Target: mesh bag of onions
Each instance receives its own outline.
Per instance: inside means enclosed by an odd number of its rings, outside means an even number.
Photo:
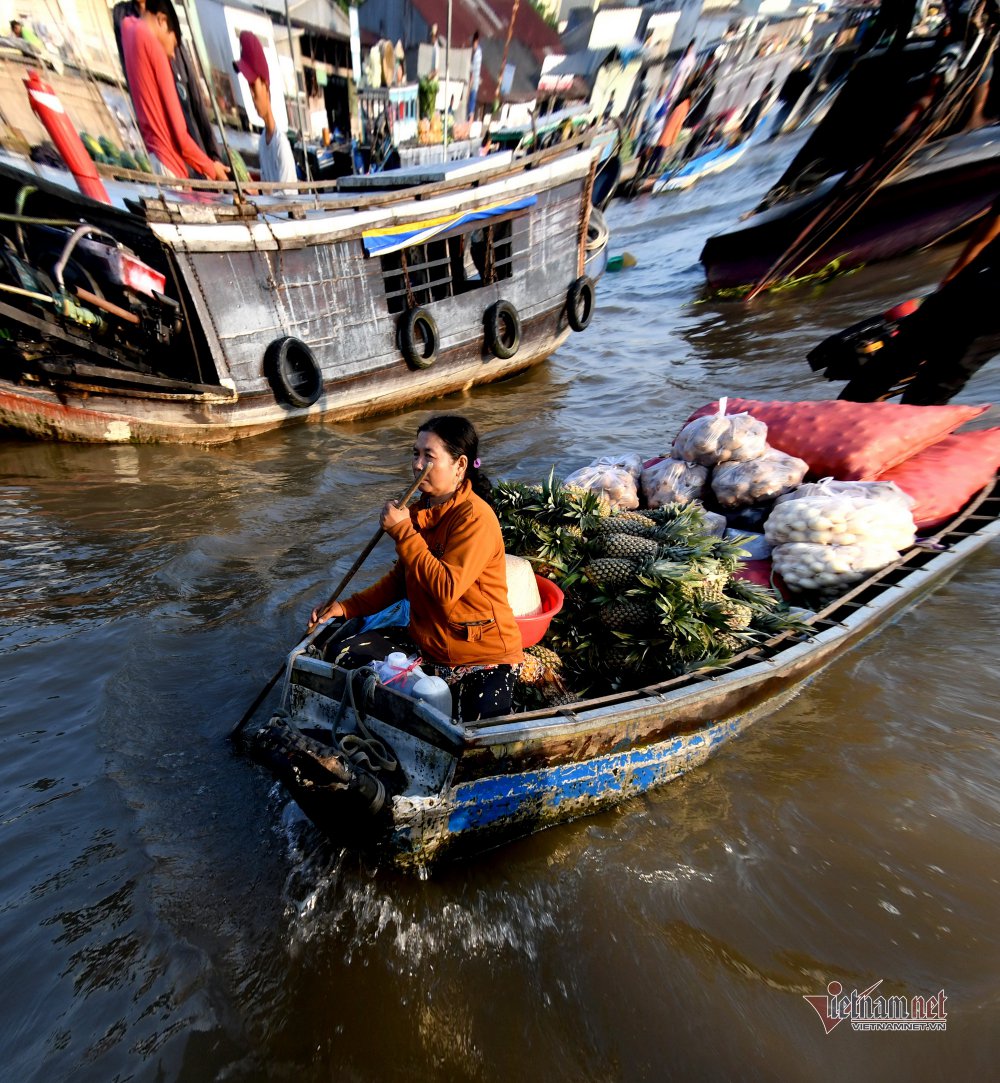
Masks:
[[[641,476],[641,488],[647,507],[655,509],[671,503],[686,504],[702,498],[707,483],[709,471],[707,467],[673,458],[664,458],[643,469]]]
[[[699,417],[685,425],[675,439],[673,446],[673,457],[709,466],[730,461],[746,461],[760,457],[766,449],[767,426],[747,413],[725,414],[728,398],[724,397],[719,400],[717,414]]]
[[[786,454],[768,446],[760,457],[752,460],[721,463],[713,469],[711,486],[720,506],[727,509],[745,508],[789,492],[799,486],[808,470],[808,464],[803,460]]]
[[[639,507],[638,480],[641,470],[641,461],[637,455],[617,459],[607,458],[597,459],[588,466],[574,472],[564,479],[564,485],[581,487],[605,495],[614,510],[630,510]]]

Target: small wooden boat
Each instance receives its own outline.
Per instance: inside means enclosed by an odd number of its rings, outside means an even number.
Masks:
[[[734,165],[745,153],[749,145],[748,140],[734,146],[719,146],[696,156],[679,168],[667,172],[653,182],[651,190],[654,194],[670,191],[679,191],[689,188],[706,176],[724,171]]]
[[[698,765],[756,721],[781,705],[826,665],[859,644],[952,575],[966,558],[1000,534],[1000,487],[996,483],[976,496],[949,524],[805,619],[812,633],[785,632],[738,655],[721,667],[705,668],[635,691],[459,726],[435,709],[378,683],[371,669],[346,671],[322,660],[315,646],[325,632],[302,641],[288,658],[281,710],[248,736],[250,753],[273,770],[314,823],[338,842],[370,850],[402,867],[418,868],[473,852],[601,809],[664,784]]]

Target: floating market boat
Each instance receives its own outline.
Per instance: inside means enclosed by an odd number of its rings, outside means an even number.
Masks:
[[[1,246],[0,251],[0,428],[38,437],[101,442],[221,443],[301,421],[340,420],[373,414],[513,375],[546,359],[573,330],[584,330],[594,309],[594,280],[603,268],[606,227],[587,246],[596,153],[579,141],[514,160],[457,162],[415,170],[402,191],[328,190],[317,195],[261,196],[241,201],[197,187],[179,193],[136,183],[108,183],[110,205],[90,199],[17,163],[0,163]]]
[[[834,601],[805,617],[809,632],[786,631],[736,655],[720,667],[704,668],[632,691],[459,726],[427,704],[378,684],[370,670],[345,671],[321,659],[313,643],[322,641],[323,630],[301,642],[288,658],[281,710],[248,736],[251,753],[271,768],[315,824],[341,843],[368,848],[403,867],[418,867],[467,854],[602,809],[666,783],[698,765],[756,721],[786,702],[808,678],[874,633],[945,580],[1000,532],[1000,491],[994,481],[943,527],[899,556],[897,561],[854,585]],[[379,772],[362,767],[345,753],[375,739],[397,768]]]
[[[664,173],[653,182],[651,190],[655,195],[662,192],[684,190],[692,186],[704,177],[724,171],[734,165],[745,153],[748,148],[748,140],[734,146],[719,146],[696,156],[682,166]]]
[[[893,181],[877,189],[833,237],[815,247],[788,272],[799,278],[825,271],[849,270],[862,264],[888,259],[942,240],[976,218],[990,205],[1000,187],[1000,128],[991,125],[924,148]],[[734,227],[707,240],[700,255],[711,290],[749,289],[769,276],[771,270],[816,218],[822,216],[837,193],[842,177],[825,179],[815,190],[756,212]]]
[[[656,194],[668,191],[686,190],[705,177],[725,171],[737,163],[751,146],[760,140],[761,133],[767,130],[768,119],[766,114],[758,122],[748,136],[735,145],[723,144],[696,155],[682,165],[669,169],[653,181],[651,191]]]
[[[879,46],[857,60],[829,111],[758,206],[732,228],[707,240],[700,256],[711,290],[739,290],[750,299],[761,291],[800,278],[852,268],[864,263],[890,258],[943,239],[968,225],[988,207],[1000,186],[1000,130],[994,125],[965,131],[977,89],[992,53],[994,29],[982,34],[970,23],[964,43],[957,29],[946,50],[939,41],[917,40],[902,44],[909,29],[909,17],[904,11],[893,42]]]
[[[0,431],[72,441],[218,443],[305,421],[340,420],[373,414],[506,377],[541,362],[591,317],[609,233],[591,199],[604,147],[592,142],[590,133],[521,156],[499,155],[371,174],[303,185],[254,187],[158,178],[100,153],[113,146],[106,135],[85,145],[54,87],[95,130],[117,130],[109,107],[79,73],[44,78],[19,57],[4,56],[0,74],[22,98],[8,103],[23,127],[47,131],[56,145],[58,163],[0,151]]]

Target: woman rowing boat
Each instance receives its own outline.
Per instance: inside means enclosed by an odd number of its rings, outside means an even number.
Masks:
[[[316,607],[312,614],[312,626],[332,618],[357,618],[374,614],[405,598],[410,602],[410,625],[359,634],[335,645],[333,661],[346,666],[358,665],[400,649],[419,652],[423,671],[443,678],[451,685],[455,717],[464,722],[509,713],[517,666],[523,661],[520,633],[508,601],[504,546],[499,523],[490,503],[491,485],[479,466],[477,430],[466,418],[441,414],[420,425],[413,447],[412,465],[415,478],[430,467],[419,487],[420,499],[409,511],[391,500],[383,507],[379,522],[395,543],[398,560],[393,569],[371,586],[343,600]]]

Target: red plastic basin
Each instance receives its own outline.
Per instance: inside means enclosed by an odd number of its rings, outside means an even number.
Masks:
[[[536,573],[535,577],[542,605],[542,612],[534,616],[515,618],[521,633],[523,648],[538,644],[546,633],[553,617],[561,610],[564,600],[563,592],[554,582]]]

